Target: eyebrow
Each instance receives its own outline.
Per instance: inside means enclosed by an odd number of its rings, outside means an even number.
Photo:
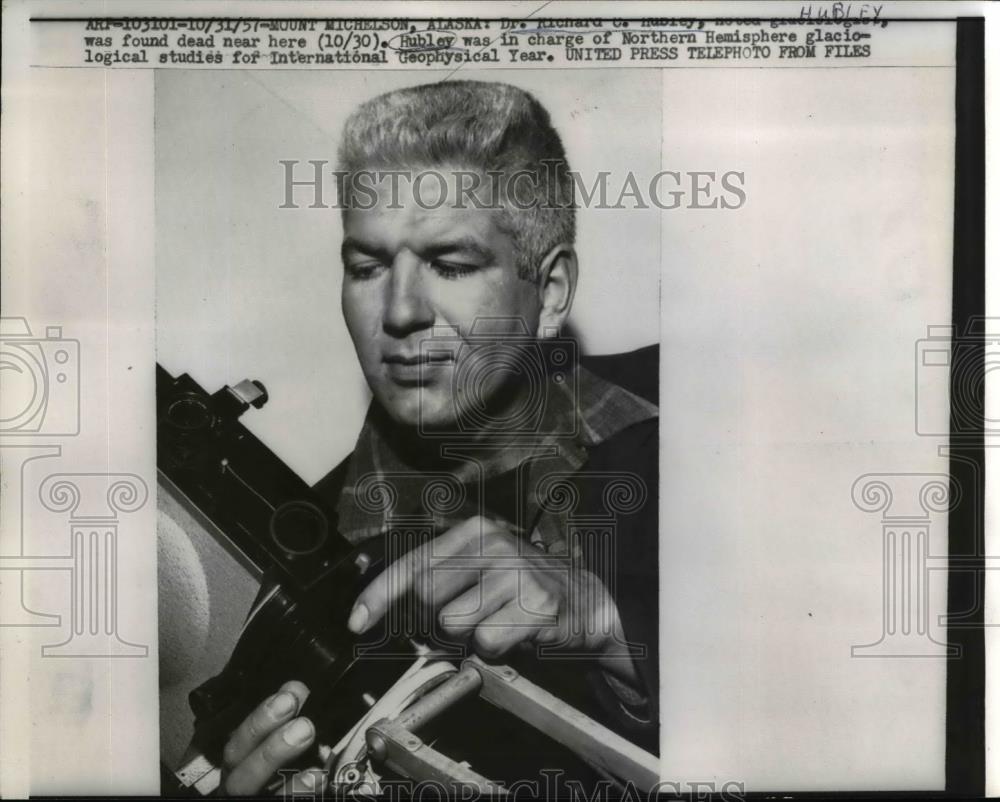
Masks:
[[[385,249],[356,239],[352,237],[345,237],[341,246],[341,254],[342,260],[346,260],[349,251],[354,251],[369,256],[375,257],[385,261],[391,261],[391,254]]]
[[[491,265],[496,261],[496,256],[492,249],[488,248],[472,237],[460,236],[455,238],[436,242],[421,250],[420,254],[423,258],[432,259],[451,253],[462,252],[473,254],[480,259],[487,265]],[[341,250],[342,259],[346,259],[347,254],[352,251],[377,258],[390,263],[393,255],[386,249],[357,239],[353,237],[345,237],[342,243]]]

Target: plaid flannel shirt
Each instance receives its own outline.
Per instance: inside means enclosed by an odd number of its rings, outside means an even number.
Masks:
[[[575,473],[586,463],[587,450],[631,426],[658,416],[657,406],[578,366],[559,382],[550,377],[538,423],[528,435],[512,435],[500,429],[474,439],[432,437],[421,438],[424,454],[407,453],[382,431],[374,403],[370,408],[348,466],[338,505],[340,532],[354,544],[385,532],[396,523],[418,519],[431,521],[437,534],[477,514],[502,519],[512,530],[551,553],[567,553],[565,517],[554,495],[565,490],[557,483],[544,481],[546,476]],[[428,468],[428,457],[433,458],[433,467]]]

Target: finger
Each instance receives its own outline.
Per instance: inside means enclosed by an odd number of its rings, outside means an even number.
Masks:
[[[430,558],[429,564],[415,566],[415,571],[412,582],[412,595],[420,603],[433,610],[437,610],[480,582],[483,574],[490,568],[485,561],[469,557],[467,544],[463,547],[463,553],[447,555],[437,553]]]
[[[246,795],[258,793],[278,770],[302,755],[315,739],[315,730],[309,719],[299,717],[283,725],[277,730],[272,732],[248,756],[232,769],[225,782],[225,793],[232,795]]]
[[[309,690],[303,683],[296,681],[288,681],[278,691],[254,710],[231,735],[223,753],[224,767],[233,768],[242,761],[276,728],[295,717],[309,695]]]
[[[505,604],[497,611],[480,622],[475,629],[472,638],[473,649],[480,656],[487,659],[494,659],[503,655],[518,644],[534,640],[541,628],[527,616],[515,600]]]
[[[449,530],[440,536],[417,547],[400,557],[380,573],[359,595],[348,618],[348,629],[359,634],[368,630],[383,617],[390,606],[412,590],[417,577],[433,565],[462,552],[474,537],[478,541],[484,526],[493,526],[483,518],[471,518]]]
[[[464,637],[470,634],[479,623],[495,613],[508,602],[515,598],[516,588],[516,580],[512,580],[507,571],[484,571],[479,582],[452,600],[441,609],[437,621],[444,634],[451,637]]]

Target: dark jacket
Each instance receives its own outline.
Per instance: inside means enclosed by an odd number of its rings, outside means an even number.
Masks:
[[[613,593],[627,640],[643,653],[633,660],[644,685],[644,700],[629,699],[595,672],[572,671],[575,665],[556,660],[543,667],[539,682],[651,752],[658,752],[658,475],[659,455],[658,418],[632,425],[588,450],[587,460],[579,472],[580,503],[575,513],[580,519],[607,517],[605,493],[594,492],[594,485],[585,478],[587,474],[606,476],[622,473],[637,475],[648,489],[645,503],[634,511],[618,512],[614,518],[614,560],[594,554],[585,555],[589,566]],[[658,401],[659,375],[659,346],[651,346],[624,354],[581,358],[581,364],[593,373],[657,405]],[[314,486],[334,506],[339,498],[350,456]],[[545,684],[544,675],[552,673],[552,680]]]

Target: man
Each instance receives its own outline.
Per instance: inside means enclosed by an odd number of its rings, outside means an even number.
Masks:
[[[527,92],[505,84],[459,81],[393,91],[363,104],[347,121],[339,158],[345,178],[342,312],[374,399],[352,455],[316,486],[338,509],[341,533],[356,543],[386,533],[390,512],[362,499],[373,479],[394,481],[395,511],[421,508],[430,477],[445,477],[458,499],[435,512],[436,537],[393,562],[361,593],[350,613],[348,628],[360,634],[380,624],[393,604],[413,599],[432,614],[431,639],[457,640],[485,659],[517,659],[525,653],[575,656],[545,667],[555,694],[586,676],[590,697],[601,700],[604,722],[655,748],[656,720],[657,421],[655,349],[578,366],[571,344],[562,337],[577,283],[573,185],[562,144],[544,108]],[[225,751],[225,792],[254,793],[313,744],[312,723],[298,715],[309,689],[291,681],[264,703],[233,733]],[[609,562],[605,548],[570,535],[570,514],[604,513],[614,492],[632,495],[616,507],[615,559]],[[572,491],[579,510],[562,503]],[[304,773],[304,788],[316,779]]]

